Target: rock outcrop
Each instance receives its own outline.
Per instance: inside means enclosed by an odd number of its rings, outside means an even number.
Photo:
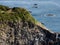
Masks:
[[[52,32],[48,29],[41,23],[40,23],[34,19],[30,13],[25,9],[23,8],[19,8],[17,7],[11,8],[4,6],[0,5],[0,45],[60,45],[60,38],[57,37],[56,33]],[[59,35],[60,37],[60,34],[58,34]]]

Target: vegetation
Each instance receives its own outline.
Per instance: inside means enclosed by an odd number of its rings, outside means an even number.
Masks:
[[[0,5],[0,21],[6,22],[9,21],[19,21],[17,20],[22,21],[29,21],[33,23],[37,22],[36,21],[32,16],[26,9],[22,8],[15,7],[13,8],[9,8],[6,6],[4,6]]]
[[[10,8],[9,7],[1,5],[0,6],[0,10],[2,10],[6,11]]]

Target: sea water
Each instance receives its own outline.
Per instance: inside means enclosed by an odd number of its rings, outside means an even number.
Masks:
[[[23,1],[21,0],[21,1],[0,1],[0,5],[5,5],[10,7],[23,7],[23,8],[26,8],[29,11],[30,11],[33,17],[37,20],[44,24],[48,29],[51,29],[51,31],[54,31],[54,32],[60,32],[60,7],[59,4],[56,4],[59,3],[57,1],[56,2],[53,2],[53,1],[44,1],[44,0],[43,1],[41,0],[39,1],[39,0],[38,1],[34,1],[34,0],[28,1],[28,0]],[[37,5],[34,5],[34,4],[37,4]],[[56,2],[57,2],[57,3]]]

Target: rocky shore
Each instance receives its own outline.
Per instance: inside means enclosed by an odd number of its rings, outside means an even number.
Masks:
[[[58,33],[52,32],[48,29],[41,23],[35,20],[32,16],[26,9],[17,7],[11,8],[4,6],[0,5],[0,45],[60,45],[60,34]]]

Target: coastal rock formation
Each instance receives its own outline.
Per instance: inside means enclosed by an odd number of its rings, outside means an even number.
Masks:
[[[4,6],[0,5],[0,45],[60,45],[60,38],[59,39],[57,35],[56,34],[58,33],[55,33],[46,28],[43,24],[34,19],[32,16],[26,9],[17,7],[11,8]],[[60,34],[58,34],[59,36],[60,36]]]

